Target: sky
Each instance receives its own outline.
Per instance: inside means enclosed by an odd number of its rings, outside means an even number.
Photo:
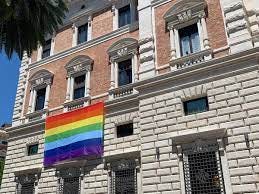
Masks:
[[[17,55],[18,54],[13,54],[13,55],[10,61],[5,54],[6,53],[0,52],[0,126],[5,123],[7,123],[11,124],[13,110],[16,93],[18,80],[20,63],[21,63]]]

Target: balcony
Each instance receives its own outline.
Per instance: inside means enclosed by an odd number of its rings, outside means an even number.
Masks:
[[[109,92],[109,100],[117,99],[123,97],[128,96],[134,94],[138,93],[137,92],[135,89],[134,91],[133,84],[127,84],[127,85],[119,87],[120,88],[110,89]]]
[[[84,97],[74,100],[67,102],[64,103],[65,112],[74,110],[80,108],[81,108],[88,105],[89,104],[90,96],[85,96],[87,97]]]
[[[211,59],[212,51],[212,49],[207,49],[199,52],[193,53],[186,56],[181,57],[176,59],[171,60],[170,63],[171,67],[173,70],[177,69],[181,69],[189,66],[193,66],[194,65],[210,59]]]
[[[48,114],[48,109],[43,109],[41,110],[40,110],[33,112],[27,114],[26,117],[26,121],[29,122],[30,122],[46,118]]]

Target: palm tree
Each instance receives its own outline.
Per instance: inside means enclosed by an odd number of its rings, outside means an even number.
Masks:
[[[30,57],[33,50],[37,49],[38,44],[44,44],[44,37],[49,34],[52,35],[58,28],[61,25],[67,11],[67,7],[66,3],[62,0],[0,0],[0,50],[4,49],[9,59],[14,51],[15,51],[21,59],[25,50]]]

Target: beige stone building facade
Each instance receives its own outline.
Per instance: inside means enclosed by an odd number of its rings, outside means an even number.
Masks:
[[[31,57],[23,56],[13,116],[12,127],[8,128],[8,148],[2,184],[1,193],[11,194],[18,193],[52,194],[56,193],[107,194],[182,194],[259,193],[259,22],[259,4],[257,0],[71,0],[69,4],[69,11],[62,27],[54,34],[46,37],[46,44],[38,48]],[[102,156],[68,161],[50,168],[43,168],[45,119],[49,116],[64,113],[94,104],[101,101],[105,103],[104,140],[104,152]]]

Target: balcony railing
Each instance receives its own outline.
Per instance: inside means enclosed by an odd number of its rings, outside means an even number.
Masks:
[[[81,108],[87,105],[88,105],[90,98],[90,96],[85,96],[87,97],[84,97],[74,100],[67,102],[64,103],[65,112],[66,111],[71,111],[76,109]]]
[[[33,112],[27,114],[26,117],[26,121],[24,122],[28,121],[26,122],[30,122],[46,118],[48,114],[48,110],[47,109],[44,109],[40,110]]]
[[[119,87],[120,88],[111,89],[109,92],[109,100],[120,98],[126,96],[133,94],[137,93],[136,92],[134,89],[132,84],[127,84],[127,85]]]
[[[202,50],[202,51],[190,54],[176,59],[174,59],[170,61],[170,66],[171,64],[172,69],[179,69],[190,66],[200,63],[211,58],[212,52],[212,50],[210,49],[205,49],[207,50]]]

